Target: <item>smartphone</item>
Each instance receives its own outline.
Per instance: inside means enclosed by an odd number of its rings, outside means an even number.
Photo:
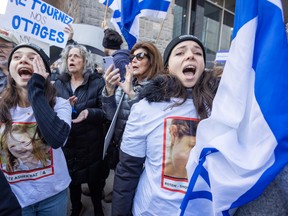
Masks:
[[[114,65],[113,57],[111,56],[106,56],[104,57],[103,58],[103,74],[105,73],[108,68],[111,64]],[[125,81],[125,75],[121,73],[120,74],[121,78],[120,80],[121,82]]]
[[[110,65],[114,65],[113,57],[111,56],[107,56],[103,57],[103,73],[105,73],[107,69],[108,69]]]

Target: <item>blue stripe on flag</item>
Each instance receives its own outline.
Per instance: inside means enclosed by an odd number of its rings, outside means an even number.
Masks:
[[[135,18],[140,12],[140,10],[138,0],[122,0],[122,6],[121,10],[122,16],[122,21],[127,29],[127,30],[131,30],[130,29]]]
[[[119,26],[121,30],[122,34],[125,39],[127,43],[129,51],[131,48],[132,50],[132,48],[137,41],[137,40],[136,36],[135,36],[129,32],[129,30],[125,28],[122,24],[123,23],[118,23]]]
[[[201,153],[199,163],[194,172],[189,183],[188,189],[186,194],[180,207],[181,211],[182,209],[180,216],[183,216],[189,201],[196,198],[200,198],[207,199],[212,201],[212,196],[211,192],[207,191],[193,191],[197,180],[201,176],[210,188],[210,182],[207,170],[203,167],[203,163],[204,164],[206,160],[206,156],[213,153],[218,152],[218,150],[214,148],[204,148]]]
[[[140,13],[139,3],[138,0],[122,0],[122,6],[121,11],[122,15],[121,26],[119,26],[122,33],[128,45],[128,48],[131,49],[137,41],[137,39],[135,35],[131,34],[131,28],[133,28],[133,25],[134,21],[137,22],[139,21],[134,19],[140,19],[136,16]]]
[[[257,12],[258,1],[255,1],[244,0],[240,1],[237,1],[236,4],[235,14],[233,31],[232,40],[234,39],[238,32],[243,26],[244,25],[257,16]],[[245,13],[243,13],[243,8],[245,8]]]
[[[249,78],[255,77],[255,82],[253,85],[255,93],[255,98],[263,116],[273,134],[265,134],[270,141],[269,143],[264,140],[252,140],[260,136],[254,136],[240,130],[246,127],[251,128],[246,125],[238,125],[228,122],[219,123],[220,128],[218,132],[222,130],[228,133],[230,129],[224,130],[224,126],[232,127],[231,131],[238,134],[235,137],[241,141],[234,146],[239,150],[241,154],[246,153],[246,149],[241,149],[243,143],[243,148],[253,146],[253,150],[260,149],[258,145],[255,149],[253,141],[259,141],[257,145],[262,144],[266,151],[271,149],[265,156],[269,154],[271,165],[266,161],[260,161],[267,164],[253,164],[254,170],[248,170],[245,173],[245,164],[243,165],[244,171],[240,160],[237,164],[230,163],[224,164],[226,150],[224,147],[225,152],[219,151],[218,157],[213,159],[221,159],[222,164],[218,164],[215,166],[226,165],[230,166],[231,170],[236,172],[230,174],[236,178],[237,186],[229,183],[213,181],[213,187],[222,186],[224,190],[219,192],[215,188],[211,188],[213,202],[210,207],[212,208],[209,215],[213,215],[221,213],[224,215],[229,215],[229,210],[243,205],[251,201],[260,195],[268,184],[276,177],[281,170],[288,162],[288,111],[287,106],[288,102],[288,98],[285,93],[288,89],[287,74],[288,45],[282,11],[278,6],[272,3],[281,4],[281,0],[237,0],[236,5],[235,22],[233,32],[233,54],[236,56],[229,56],[228,61],[230,70],[240,65],[234,58],[240,57],[240,60],[245,60],[246,65],[250,63],[248,58],[245,59],[245,50],[248,54],[253,53],[252,66],[253,70],[250,71],[250,64],[242,68],[248,71],[243,71],[245,78]],[[202,149],[199,162],[193,172],[188,189],[181,206],[181,215],[188,214],[196,215],[202,211],[193,207],[185,212],[189,200],[203,198],[203,194],[195,192],[202,190],[196,185],[197,178],[201,176],[206,172],[213,168],[213,160],[203,152],[207,148],[201,147],[204,145],[212,146],[217,143],[217,138],[224,134],[219,133],[206,140],[208,142],[194,147]],[[246,47],[243,44],[245,37],[245,32],[241,29],[250,31],[248,35],[253,35],[254,30],[253,27],[256,23],[256,35],[251,40]],[[205,123],[200,125],[217,127],[217,119],[214,115],[209,124],[209,118]],[[251,124],[259,119],[242,119],[242,122]],[[245,110],[245,118],[256,117],[249,112]],[[244,135],[251,136],[251,140],[239,136]],[[243,176],[251,179],[248,185]],[[203,163],[210,158],[210,165]],[[237,37],[239,31],[244,38]],[[208,174],[208,180],[212,181],[213,179]],[[231,149],[235,143],[229,143]],[[266,169],[261,176],[263,166]],[[259,114],[255,107],[254,114]],[[235,190],[236,197],[230,189]],[[245,104],[246,100],[240,103],[234,104]],[[216,193],[217,200],[213,199]],[[220,139],[224,145],[225,140]],[[248,104],[246,108],[252,108]],[[266,124],[262,129],[266,130]],[[216,173],[211,172],[212,177]],[[230,202],[225,201],[228,197]],[[247,84],[246,88],[252,86]],[[254,100],[247,102],[251,104]],[[258,131],[254,131],[251,133],[258,133]],[[247,140],[252,142],[246,144]],[[238,98],[245,100],[245,97]],[[239,52],[239,57],[235,54]],[[234,166],[237,170],[232,170]],[[255,76],[252,74],[255,70]],[[233,79],[240,73],[237,73]],[[273,140],[274,136],[277,142]],[[237,173],[238,170],[243,173]],[[208,196],[206,199],[211,200]],[[250,81],[246,79],[242,81]],[[277,144],[275,148],[273,144]],[[260,123],[262,119],[260,116]]]
[[[141,10],[144,9],[148,9],[160,11],[167,12],[167,11],[169,7],[170,3],[169,1],[161,0],[144,0],[140,2],[139,1],[139,6]]]
[[[107,1],[108,3],[108,7],[110,7],[114,0],[106,0],[101,4],[107,5]]]
[[[118,31],[121,32],[127,43],[130,50],[138,40],[139,30],[139,15],[142,10],[152,10],[155,12],[161,12],[162,17],[157,13],[143,13],[143,16],[148,16],[152,17],[163,18],[163,12],[167,12],[171,0],[144,0],[140,2],[137,0],[99,0],[102,4],[106,5],[108,1],[108,6],[114,11],[112,20]],[[120,6],[121,4],[121,8],[119,8]]]
[[[121,12],[119,10],[115,10],[113,14],[113,18],[116,19],[121,17]]]
[[[234,203],[232,204],[232,208],[242,205],[251,200],[251,197],[257,197],[264,189],[275,177],[281,170],[288,161],[287,153],[288,149],[287,130],[288,132],[288,111],[287,107],[288,101],[288,97],[283,97],[288,88],[287,75],[287,70],[288,66],[287,62],[288,56],[288,48],[287,37],[283,23],[282,12],[278,7],[266,0],[259,0],[258,23],[258,27],[255,42],[253,64],[253,68],[256,74],[255,83],[255,96],[265,119],[270,127],[278,143],[274,153],[275,155],[275,162],[262,176],[254,186]],[[248,6],[253,2],[246,0]],[[282,116],[278,114],[282,112]],[[284,64],[286,67],[282,68]]]

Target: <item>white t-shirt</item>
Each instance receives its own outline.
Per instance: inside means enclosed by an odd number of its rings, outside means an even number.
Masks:
[[[175,154],[173,152],[174,147],[177,147],[177,143],[172,136],[175,125],[171,123],[176,120],[180,124],[188,124],[192,125],[199,121],[192,99],[188,99],[185,103],[180,106],[169,108],[172,103],[163,102],[161,103],[149,103],[145,100],[142,100],[138,103],[132,106],[131,113],[127,122],[121,145],[121,150],[127,154],[136,157],[146,157],[145,161],[144,170],[141,175],[134,199],[132,211],[134,215],[176,215],[186,192],[188,185],[187,175],[185,167],[185,175],[181,174],[177,174],[178,168],[180,169],[180,165],[173,166],[177,163],[177,159],[175,164],[171,158],[185,158],[190,153],[191,147],[186,154],[188,144],[183,145],[183,157],[181,155],[181,151],[177,150]],[[171,146],[173,142],[174,142],[173,149]]]
[[[12,136],[8,136],[7,141],[2,143],[2,148],[0,158],[0,165],[3,172],[18,200],[22,208],[38,202],[57,194],[65,189],[69,186],[71,180],[68,171],[64,155],[61,148],[53,149],[49,146],[45,145],[37,136],[35,141],[31,143],[31,136],[33,137],[37,124],[33,112],[32,107],[23,108],[18,106],[10,110],[13,119],[12,128]],[[60,118],[70,125],[71,125],[71,107],[68,101],[62,98],[56,98],[56,103],[54,110]],[[5,125],[0,125],[0,136],[2,134],[5,127]]]

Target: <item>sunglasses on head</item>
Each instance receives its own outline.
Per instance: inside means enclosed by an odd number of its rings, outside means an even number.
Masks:
[[[129,58],[131,62],[136,56],[137,61],[138,60],[139,61],[143,60],[145,56],[148,57],[149,57],[149,55],[143,52],[139,53],[135,55],[130,55]]]

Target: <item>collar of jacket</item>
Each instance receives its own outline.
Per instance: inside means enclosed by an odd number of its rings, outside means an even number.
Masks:
[[[65,72],[64,72],[57,78],[60,79],[62,82],[67,83],[65,82],[70,82],[71,78],[71,75],[69,73]],[[93,78],[94,77],[92,72],[89,70],[87,70],[83,75],[84,80],[82,84],[83,85],[87,83],[89,79],[89,77]]]

